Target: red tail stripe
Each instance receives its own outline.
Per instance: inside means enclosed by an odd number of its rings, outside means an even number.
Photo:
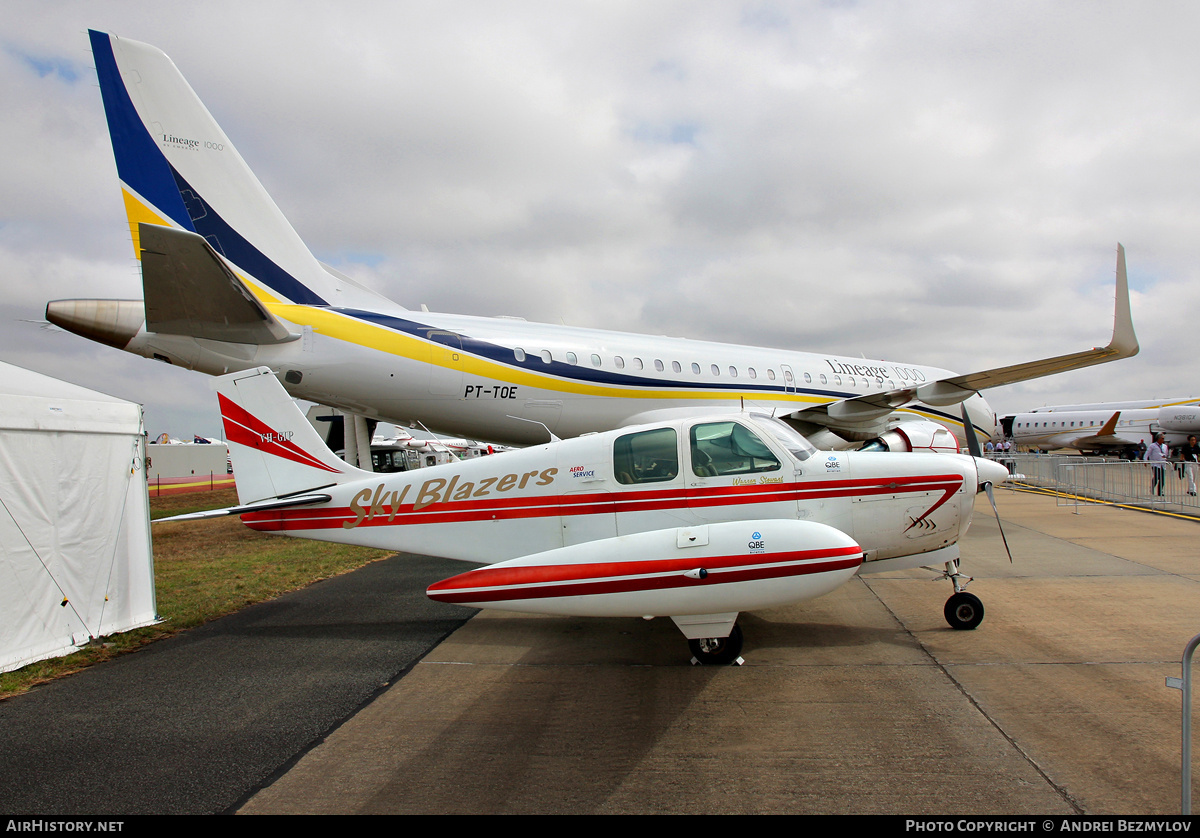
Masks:
[[[314,468],[335,473],[342,473],[340,469],[330,467],[289,440],[278,439],[278,432],[270,428],[233,401],[218,393],[220,407],[227,439],[232,442],[258,449],[269,454]]]

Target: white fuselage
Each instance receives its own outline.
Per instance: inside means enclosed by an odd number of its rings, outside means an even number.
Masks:
[[[401,425],[420,421],[432,430],[516,444],[546,442],[549,431],[563,438],[677,416],[748,409],[779,415],[896,388],[917,387],[952,374],[929,366],[561,326],[516,320],[396,310],[387,312],[275,304],[268,308],[303,336],[291,342],[263,346],[227,343],[140,331],[124,349],[216,375],[263,365],[273,368],[292,395]],[[889,420],[919,419],[938,422],[965,441],[959,407],[938,408],[916,402],[893,413]],[[986,439],[995,432],[995,415],[977,394],[966,402],[975,434]],[[854,438],[876,437],[888,423],[874,416]],[[831,448],[835,440],[818,440]]]
[[[1130,409],[1045,409],[1005,418],[1005,425],[1011,417],[1010,437],[1015,444],[1045,450],[1072,448],[1088,451],[1121,450],[1151,443],[1155,434],[1163,433],[1169,446],[1174,447],[1184,444],[1189,435],[1200,434],[1200,408],[1193,403],[1159,407]],[[1111,434],[1101,435],[1101,431],[1114,414],[1120,414]]]
[[[808,451],[798,457],[786,445],[787,429],[770,419],[728,415],[661,423],[577,438],[415,472],[372,477],[323,489],[332,499],[323,505],[244,514],[243,521],[255,529],[489,564],[557,549],[651,531],[738,521],[800,520],[821,523],[845,533],[862,547],[865,569],[892,569],[946,561],[928,554],[953,549],[969,525],[981,467],[976,459],[962,455]],[[736,425],[762,444],[757,455],[741,453],[722,436]]]

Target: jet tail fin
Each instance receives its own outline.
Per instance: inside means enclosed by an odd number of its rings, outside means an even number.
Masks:
[[[376,304],[380,297],[327,271],[311,253],[170,58],[153,46],[90,30],[90,39],[136,257],[142,259],[141,231],[150,224],[200,235],[261,301],[310,305],[358,305],[368,294]]]
[[[216,377],[212,386],[217,391],[222,418],[236,478],[239,502],[244,505],[266,500],[313,493],[322,488],[370,476],[337,458],[324,444],[317,433],[267,367]]]

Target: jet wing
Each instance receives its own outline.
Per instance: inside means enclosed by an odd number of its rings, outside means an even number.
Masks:
[[[893,410],[915,401],[934,406],[946,406],[962,402],[980,390],[1021,382],[1062,372],[1134,356],[1139,349],[1131,318],[1124,248],[1118,243],[1118,251],[1113,335],[1107,346],[1055,357],[955,376],[927,383],[915,388],[902,388],[867,394],[853,398],[815,406],[789,414],[792,418],[834,427],[865,424],[882,418]]]
[[[195,233],[159,225],[139,223],[139,231],[142,260],[146,323],[147,331],[246,344],[273,344],[293,340],[299,337],[272,315],[234,274],[205,238]]]

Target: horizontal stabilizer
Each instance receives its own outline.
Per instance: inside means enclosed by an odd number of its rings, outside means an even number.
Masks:
[[[281,509],[327,502],[331,501],[331,496],[327,494],[305,494],[274,500],[251,504],[197,512],[156,519],[152,523],[176,521],[199,520],[269,510]]]
[[[264,307],[234,274],[206,240],[198,234],[163,226],[141,223],[139,227],[147,330],[155,332],[247,344],[274,344],[296,339],[300,335],[291,332]]]

